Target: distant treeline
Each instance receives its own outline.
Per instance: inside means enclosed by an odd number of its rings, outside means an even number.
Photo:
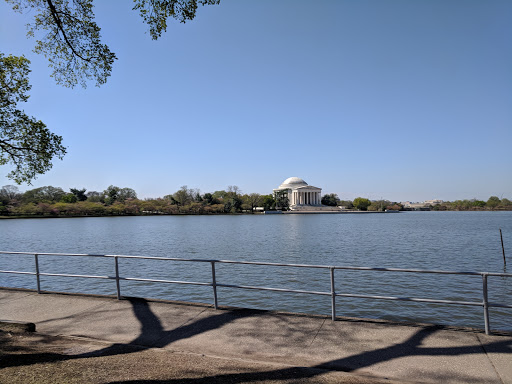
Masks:
[[[261,195],[256,193],[242,194],[238,186],[230,186],[225,190],[201,194],[198,189],[190,189],[185,185],[174,193],[158,198],[138,199],[135,191],[130,188],[122,188],[112,185],[103,191],[89,191],[85,189],[71,188],[68,193],[59,187],[47,186],[33,189],[22,192],[16,186],[6,185],[0,189],[0,216],[75,216],[141,215],[168,214],[212,214],[235,213],[252,213],[256,207],[262,207],[267,210],[275,209],[276,203],[272,195]]]
[[[474,211],[497,210],[512,210],[512,201],[506,198],[501,199],[496,196],[492,196],[486,201],[474,199],[468,200],[458,200],[451,202],[444,202],[438,205],[431,206],[431,210],[440,211]]]
[[[112,185],[103,191],[89,191],[85,189],[71,188],[68,193],[59,187],[47,186],[33,189],[22,192],[14,185],[5,185],[0,190],[0,216],[29,217],[95,216],[178,214],[211,214],[254,213],[257,206],[265,210],[288,209],[289,203],[286,195],[262,195],[257,193],[243,194],[237,186],[230,186],[225,190],[201,194],[199,190],[184,186],[174,193],[158,198],[138,199],[135,191],[130,188],[122,188]],[[405,209],[400,203],[385,200],[371,201],[366,198],[359,197],[353,200],[340,200],[336,194],[327,194],[322,197],[322,205],[341,206],[347,209],[378,211],[389,209],[398,210]],[[431,210],[512,210],[512,201],[492,196],[487,201],[473,200],[459,200],[431,206]]]

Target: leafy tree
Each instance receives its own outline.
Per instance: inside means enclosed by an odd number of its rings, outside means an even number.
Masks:
[[[261,195],[257,193],[252,193],[248,195],[244,195],[242,199],[247,206],[248,204],[248,209],[250,209],[252,213],[254,213],[254,209],[259,206],[261,205],[263,200]]]
[[[105,204],[110,205],[114,204],[118,199],[119,197],[120,188],[116,186],[112,185],[111,185],[102,193],[105,197]]]
[[[373,202],[367,207],[367,211],[377,211],[379,210],[379,206],[375,204]]]
[[[471,202],[473,207],[478,207],[482,208],[485,207],[486,203],[485,201],[477,200],[472,200]]]
[[[28,37],[34,37],[38,35],[42,35],[36,42],[34,51],[43,55],[49,60],[49,67],[53,69],[52,76],[58,84],[70,87],[80,84],[86,88],[86,80],[95,79],[97,86],[105,83],[107,78],[111,73],[113,63],[116,57],[101,40],[100,29],[94,21],[93,4],[92,0],[7,0],[13,4],[13,9],[21,13],[26,13],[28,9],[35,15],[33,22],[28,24]]]
[[[221,190],[219,191],[215,191],[212,195],[213,199],[216,199],[220,203],[224,198],[227,194],[229,192],[223,191],[225,190]]]
[[[218,198],[217,200],[211,193],[205,193],[203,197],[203,202],[209,205],[219,204]]]
[[[264,195],[262,196],[263,202],[262,201],[264,209],[265,210],[270,210],[274,208],[276,203],[274,197],[271,195]]]
[[[512,207],[512,201],[508,200],[510,199],[504,198],[502,200],[501,198],[501,203],[500,205],[506,208],[508,208]]]
[[[288,195],[286,191],[276,191],[275,194],[275,207],[278,209],[284,210],[288,210],[289,208],[289,202]]]
[[[384,211],[388,206],[392,205],[390,201],[386,200],[379,200],[375,201],[372,201],[370,205],[371,206],[368,206],[367,210],[376,211]]]
[[[352,209],[354,206],[352,201],[348,200],[340,200],[338,203],[339,206],[342,206],[348,209]]]
[[[496,196],[491,196],[488,200],[486,204],[486,206],[493,210],[499,205],[500,205],[501,200]]]
[[[241,190],[236,186],[228,186],[228,190],[225,194],[223,198],[224,207],[224,211],[230,213],[236,213],[241,211],[242,207],[243,201],[240,195]]]
[[[371,203],[369,199],[360,197],[356,197],[358,198],[354,199],[353,204],[356,209],[365,211],[369,207]]]
[[[28,92],[31,87],[28,82],[29,60],[23,57],[9,56],[5,57],[1,52],[0,55],[0,166],[8,164],[15,168],[6,176],[19,184],[25,182],[29,183],[39,175],[51,169],[53,158],[62,159],[66,152],[65,148],[62,144],[62,137],[54,134],[49,131],[44,123],[25,114],[22,110],[18,109],[18,103],[27,101],[29,97]]]
[[[76,203],[78,200],[77,196],[75,194],[71,193],[67,193],[62,197],[60,201],[63,203]]]
[[[172,205],[176,205],[179,203],[174,199],[173,195],[166,195],[162,198],[165,200],[170,201],[168,202]]]
[[[93,0],[6,0],[12,4],[15,11],[34,15],[33,22],[28,24],[28,37],[36,37],[35,53],[43,54],[49,61],[49,65],[53,70],[52,76],[58,84],[70,87],[80,84],[85,87],[88,80],[95,80],[97,87],[105,83],[111,74],[113,62],[118,58],[101,40],[100,27],[96,24],[93,9]],[[138,11],[144,21],[149,27],[151,37],[156,40],[166,31],[168,18],[172,17],[183,23],[194,18],[199,4],[206,5],[218,4],[220,0],[135,0],[134,10]]]
[[[241,211],[243,202],[241,198],[240,197],[235,195],[232,195],[224,199],[224,211],[227,213],[237,213]]]
[[[105,196],[103,192],[94,191],[90,191],[86,193],[87,201],[95,203],[104,202]]]
[[[173,198],[176,203],[180,206],[184,206],[188,204],[194,200],[194,190],[190,189],[185,185],[172,195]]]
[[[97,86],[103,85],[111,74],[113,62],[118,58],[101,39],[100,28],[94,21],[93,0],[6,0],[13,5],[13,10],[20,13],[34,15],[33,22],[28,24],[28,36],[37,38],[34,52],[45,55],[53,71],[51,75],[59,85],[73,87],[79,84],[85,88],[88,80],[94,80]],[[56,158],[62,159],[66,152],[61,137],[50,132],[44,123],[26,115],[23,111],[16,108],[18,102],[27,100],[30,87],[28,83],[29,61],[23,57],[7,56],[0,52],[0,133],[0,166],[9,164],[15,167],[7,176],[19,184],[25,182],[30,183],[36,176],[47,172],[52,166],[52,161]],[[166,31],[168,18],[172,17],[183,23],[194,18],[199,4],[204,5],[218,4],[220,0],[135,0],[135,5],[133,9],[139,12],[144,22],[148,24],[151,37],[156,40]]]
[[[75,195],[78,201],[83,201],[87,200],[87,197],[85,193],[86,191],[86,188],[80,189],[71,188],[70,191],[73,195]]]
[[[329,194],[326,194],[322,196],[321,203],[322,205],[331,206],[337,206],[338,204],[339,198],[337,194],[333,193]]]
[[[65,193],[60,187],[46,186],[41,187],[26,191],[22,196],[23,203],[37,203],[42,202],[51,203],[55,203],[61,200]]]
[[[125,202],[128,199],[136,199],[137,197],[136,191],[131,188],[128,188],[127,187],[119,189],[118,194],[117,200],[121,202]]]
[[[90,198],[86,201],[80,203],[83,214],[87,215],[100,216],[105,214],[105,206],[102,204],[98,202],[93,202]]]

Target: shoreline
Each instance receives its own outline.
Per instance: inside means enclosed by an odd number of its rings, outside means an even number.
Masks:
[[[240,216],[286,214],[284,215],[313,214],[374,214],[393,213],[416,212],[433,212],[437,213],[456,212],[468,212],[466,213],[484,212],[488,213],[511,212],[512,210],[499,209],[501,210],[450,210],[440,211],[432,210],[428,211],[422,210],[402,210],[398,212],[372,211],[341,210],[339,211],[266,211],[250,213],[169,213],[147,214],[131,214],[109,215],[24,215],[7,215],[9,216],[0,215],[0,220],[19,219],[47,219],[70,218],[87,218],[110,217],[138,217],[161,216]]]

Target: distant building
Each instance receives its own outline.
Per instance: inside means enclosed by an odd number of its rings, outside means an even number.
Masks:
[[[444,202],[442,200],[436,199],[434,200],[427,200],[423,202],[412,202],[408,201],[399,203],[402,204],[405,209],[415,209],[419,210],[421,209],[425,209],[431,206],[438,205],[442,204]]]
[[[321,206],[321,188],[308,185],[303,179],[296,177],[290,177],[283,182],[279,187],[273,190],[275,195],[278,193],[285,193],[288,198],[291,210],[293,210],[300,206],[313,206],[317,207]]]

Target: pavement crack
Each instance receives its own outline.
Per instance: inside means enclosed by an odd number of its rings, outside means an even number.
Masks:
[[[319,333],[325,323],[326,319],[324,319],[322,323],[318,329],[310,344],[307,346],[310,347],[312,345]]]
[[[476,337],[484,353],[494,370],[496,374],[496,375],[500,381],[500,383],[505,384],[500,375],[488,353],[478,334],[477,333]]]

